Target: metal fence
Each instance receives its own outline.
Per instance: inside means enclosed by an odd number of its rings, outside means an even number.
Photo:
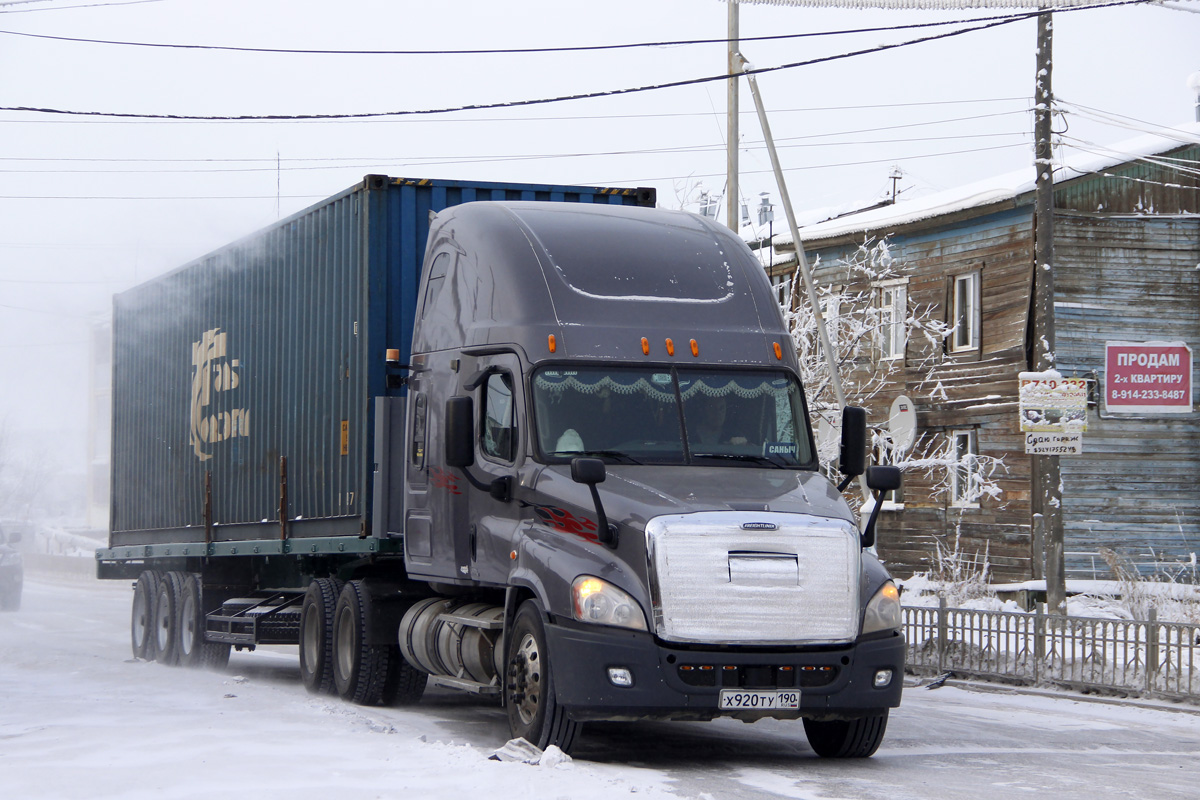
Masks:
[[[1148,620],[1124,620],[1053,616],[1044,614],[970,610],[947,607],[943,598],[938,607],[905,607],[903,627],[909,648],[907,668],[918,673],[942,673],[951,671],[958,675],[1038,685],[1054,685],[1080,689],[1102,690],[1200,702],[1200,625],[1156,621],[1153,610]]]

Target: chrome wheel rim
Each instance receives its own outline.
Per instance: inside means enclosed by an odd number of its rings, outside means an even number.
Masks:
[[[537,640],[531,633],[526,633],[521,640],[512,663],[514,692],[513,697],[516,709],[523,724],[528,725],[535,719],[540,705],[541,689],[541,672],[540,655]]]

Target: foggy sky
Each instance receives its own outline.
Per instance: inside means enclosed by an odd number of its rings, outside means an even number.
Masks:
[[[694,205],[696,182],[720,193],[724,182],[725,87],[713,84],[518,109],[364,121],[243,123],[141,122],[0,111],[0,422],[62,453],[69,469],[81,460],[87,422],[88,330],[111,307],[110,295],[340,191],[370,173],[423,177],[657,187],[661,206]],[[370,56],[271,54],[117,46],[30,38],[13,32],[120,41],[250,47],[376,50],[553,47],[725,37],[726,6],[717,0],[565,3],[548,0],[318,3],[310,0],[182,0],[90,7],[66,0],[0,6],[0,105],[78,110],[211,115],[375,112],[518,100],[632,87],[719,74],[726,63],[722,44],[554,54]],[[869,206],[889,190],[891,165],[902,167],[902,199],[1030,164],[1035,30],[1032,20],[955,38],[759,77],[798,208]],[[1144,6],[1056,14],[1054,94],[1074,105],[1054,126],[1078,141],[1110,145],[1150,128],[1194,119],[1187,76],[1200,67],[1200,3],[1184,2],[1181,10]],[[742,37],[894,25],[1004,13],[845,11],[749,6],[741,10]],[[928,30],[897,31],[746,43],[742,50],[755,67],[772,66],[928,35]],[[764,190],[778,198],[753,114],[742,115],[742,193],[753,207]],[[1109,124],[1072,110],[1081,106],[1114,115]],[[706,148],[691,152],[640,152],[666,148]],[[753,111],[749,91],[742,89],[742,109]]]

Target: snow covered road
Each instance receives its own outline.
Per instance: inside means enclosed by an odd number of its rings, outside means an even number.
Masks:
[[[131,660],[128,641],[129,583],[79,582],[31,574],[27,581],[23,610],[0,616],[0,798],[186,798],[240,796],[259,798],[572,798],[655,797],[734,798],[1007,798],[1045,791],[1057,798],[1194,798],[1200,795],[1200,715],[1173,710],[1083,702],[1069,695],[1033,696],[971,692],[955,688],[909,689],[877,756],[862,762],[823,762],[811,755],[797,722],[590,724],[573,762],[550,768],[487,760],[508,736],[503,711],[476,698],[432,691],[416,708],[362,708],[305,693],[293,649],[233,655],[227,673],[186,670]]]

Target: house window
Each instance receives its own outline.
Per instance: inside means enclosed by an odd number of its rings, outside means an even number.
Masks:
[[[791,290],[791,276],[787,274],[779,274],[771,277],[771,282],[776,294],[779,303],[783,306],[788,306],[790,302]]]
[[[952,291],[952,322],[954,326],[952,337],[952,352],[978,350],[980,339],[980,272],[954,276]]]
[[[874,449],[875,460],[876,464],[897,466],[904,461],[904,452],[889,441],[885,440]],[[903,486],[888,493],[886,498],[881,503],[881,511],[904,511]]]
[[[980,475],[977,434],[974,429],[969,430],[956,430],[951,432],[951,447],[950,454],[954,461],[951,467],[951,496],[952,506],[978,506]]]
[[[906,282],[889,282],[876,287],[876,292],[879,326],[880,355],[882,359],[904,359],[906,344],[907,292]]]

